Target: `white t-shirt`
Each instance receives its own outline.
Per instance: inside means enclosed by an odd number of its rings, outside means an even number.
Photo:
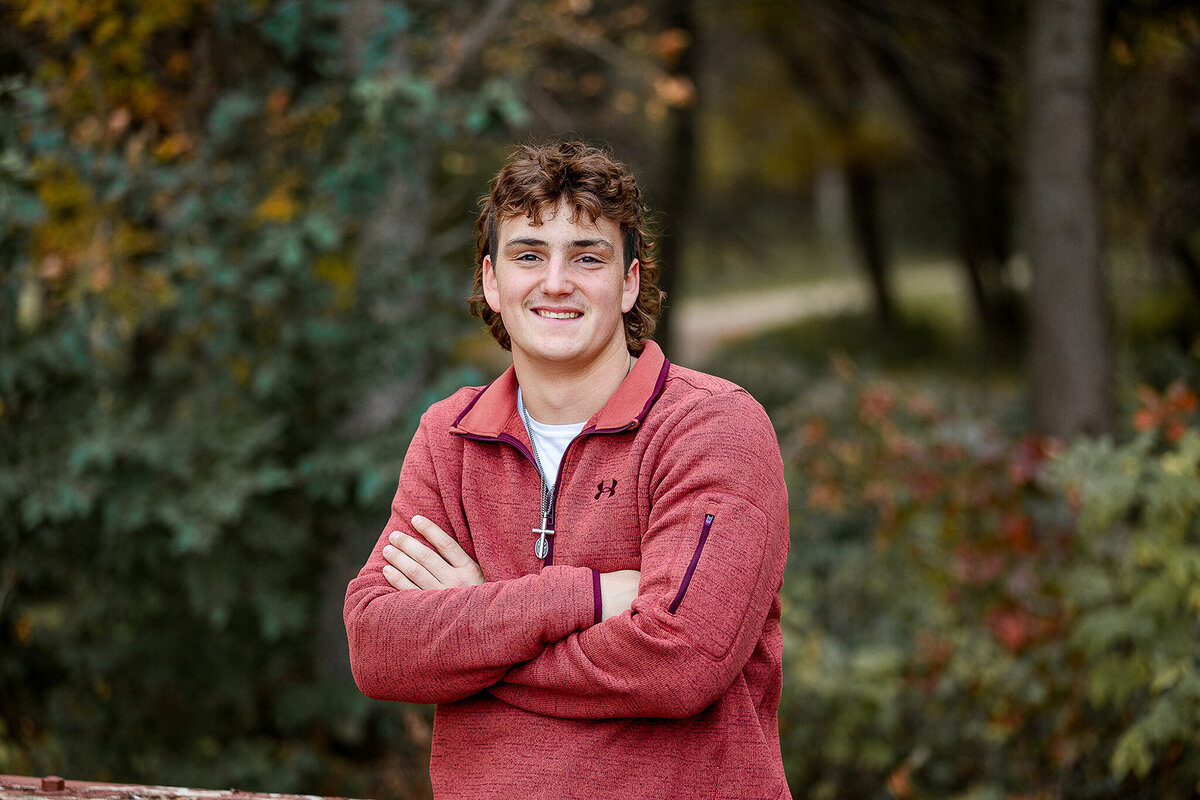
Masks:
[[[519,386],[517,396],[518,409],[523,419],[528,419],[529,433],[537,450],[537,455],[545,472],[545,479],[549,488],[553,492],[562,458],[568,445],[583,429],[585,422],[559,425],[541,423],[527,413]]]

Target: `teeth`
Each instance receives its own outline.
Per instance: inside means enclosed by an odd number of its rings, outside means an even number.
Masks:
[[[554,319],[573,319],[581,316],[581,312],[555,312],[540,310],[536,312],[543,317]]]

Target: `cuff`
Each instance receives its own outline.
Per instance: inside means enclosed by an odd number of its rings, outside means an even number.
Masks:
[[[561,565],[544,566],[540,573],[543,580],[540,584],[545,593],[539,596],[544,606],[533,612],[544,621],[545,626],[542,632],[542,642],[547,643],[557,641],[577,631],[582,631],[595,624],[600,598],[598,591],[599,573],[588,567]]]
[[[598,570],[592,569],[594,605],[594,624],[599,624],[603,619],[603,611],[602,596],[600,574]]]

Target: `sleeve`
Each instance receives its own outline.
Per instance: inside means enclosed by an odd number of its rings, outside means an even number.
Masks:
[[[648,526],[643,538],[640,589],[630,611],[546,645],[535,659],[515,666],[489,691],[496,697],[525,710],[565,718],[654,717],[684,718],[700,713],[724,693],[740,673],[762,637],[767,616],[778,599],[789,542],[786,488],[778,443],[765,411],[744,392],[702,400],[682,416],[663,440],[652,479],[652,503]]]
[[[458,498],[458,481],[451,476],[438,480],[439,462],[443,472],[460,472],[461,452],[450,451],[435,459],[426,413],[406,454],[389,521],[364,566],[348,586],[344,610],[352,673],[361,691],[371,698],[421,703],[449,702],[467,697],[498,681],[512,665],[534,658],[547,644],[594,624],[593,570],[568,566],[547,566],[540,573],[463,588],[397,591],[384,579],[382,550],[394,530],[417,536],[409,523],[413,515],[420,513],[454,536],[471,556],[475,555]],[[447,447],[462,447],[457,441]]]

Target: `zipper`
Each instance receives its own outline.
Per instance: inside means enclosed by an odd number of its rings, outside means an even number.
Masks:
[[[559,463],[555,484],[552,492],[549,513],[546,524],[547,530],[554,530],[558,495],[562,481],[563,471],[569,453],[576,442],[587,436],[620,433],[637,428],[640,421],[636,419],[622,427],[581,431],[567,446]],[[504,432],[494,437],[479,436],[474,434],[456,433],[466,439],[483,442],[503,442],[509,444],[519,451],[534,468],[536,474],[538,467],[531,451],[518,439]],[[553,565],[555,534],[546,534],[547,553],[543,561],[544,566]]]
[[[670,614],[675,614],[687,591],[710,532],[716,514],[709,510],[705,515],[700,537],[678,591],[667,609]]]
[[[555,530],[555,522],[559,490],[562,484],[563,470],[569,453],[576,442],[587,435],[591,435],[592,432],[584,433],[582,432],[568,443],[559,462],[555,483],[551,495],[548,526],[551,530]],[[555,536],[551,534],[548,538],[548,551],[543,566],[553,565]]]
[[[594,429],[594,431],[582,431],[573,439],[566,443],[566,448],[563,452],[563,457],[558,463],[558,475],[554,476],[554,491],[550,493],[550,517],[546,524],[554,531],[554,517],[558,517],[558,488],[563,485],[563,469],[566,465],[566,458],[571,454],[571,447],[575,446],[576,441],[602,433],[622,433],[637,428],[637,419],[625,426],[617,428]],[[542,565],[549,566],[554,563],[554,536],[549,534],[546,538],[547,552]],[[534,470],[538,469],[538,463],[534,462]],[[533,462],[533,456],[528,456],[529,460]],[[522,444],[517,440],[518,445]]]
[[[459,433],[465,439],[487,443],[502,442],[512,446],[533,466],[539,482],[539,493],[541,479],[536,460],[530,450],[518,439],[506,433],[502,433],[494,437],[488,437],[471,434]],[[551,498],[549,514],[544,527],[550,531],[554,531],[554,521],[558,490],[562,469],[562,462],[560,462],[559,471]],[[544,562],[544,567],[553,564],[554,533],[550,533],[546,535],[547,552]],[[564,451],[563,462],[566,457],[566,451]],[[574,440],[568,445],[568,451]]]

